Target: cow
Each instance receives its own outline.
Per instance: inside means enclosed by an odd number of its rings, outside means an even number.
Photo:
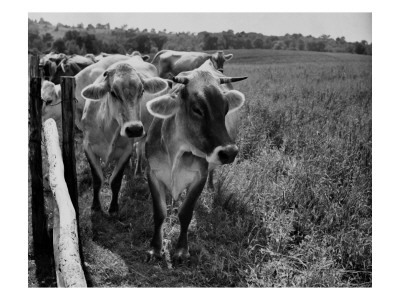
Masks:
[[[60,77],[63,76],[74,76],[80,72],[80,71],[93,64],[95,63],[89,58],[83,56],[77,55],[72,55],[74,56],[63,58],[57,66],[54,74],[50,77],[50,81],[51,81],[56,84],[60,84]]]
[[[87,54],[83,57],[85,57],[89,59],[94,63],[98,62],[96,60],[96,56],[95,58],[94,54],[90,53]]]
[[[47,54],[40,58],[39,67],[43,69],[43,75],[45,79],[50,79],[56,73],[57,67],[57,66],[61,61],[62,60],[68,56],[64,55],[66,54],[60,53],[51,52]]]
[[[199,68],[192,71],[182,72],[178,76],[172,77],[172,81],[177,83],[168,94],[158,97],[147,102],[146,106],[150,114],[155,116],[147,134],[145,149],[145,153],[147,160],[147,178],[153,202],[154,232],[147,255],[149,260],[161,258],[162,252],[163,231],[162,226],[167,213],[166,198],[169,192],[175,201],[187,187],[186,198],[179,208],[178,212],[181,228],[173,259],[179,262],[189,257],[187,234],[189,224],[192,218],[194,206],[204,187],[207,177],[208,170],[222,164],[228,164],[233,162],[238,152],[238,148],[234,143],[229,135],[225,124],[227,115],[232,114],[242,106],[245,100],[244,95],[239,91],[227,88],[222,84],[243,80],[248,77],[217,77],[211,62],[207,61]]]
[[[56,122],[59,127],[61,124],[61,89],[60,85],[56,85],[52,82],[44,80],[41,87],[41,98],[43,102],[42,109],[42,123],[48,119],[53,118]]]
[[[110,184],[112,192],[112,199],[109,209],[109,214],[115,217],[118,213],[118,195],[120,188],[124,169],[132,154],[134,138],[142,137],[145,133],[140,114],[140,103],[145,93],[157,96],[168,88],[167,81],[158,77],[156,68],[149,63],[144,62],[140,56],[127,57],[111,65],[101,72],[95,81],[82,89],[81,96],[86,99],[81,122],[83,133],[83,147],[90,166],[93,180],[93,195],[92,210],[101,211],[100,196],[100,191],[104,180],[100,160],[106,165],[116,162],[113,172],[110,178]],[[100,64],[106,60],[116,56],[110,56],[96,64]],[[77,79],[77,88],[79,89],[83,86]]]
[[[81,95],[82,90],[88,85],[94,82],[100,74],[102,74],[108,67],[116,62],[129,59],[130,58],[123,55],[118,55],[111,58],[108,58],[97,64],[93,64],[83,70],[75,75],[76,88],[75,91],[76,104],[75,117],[75,123],[78,129],[82,131],[81,121],[85,100]],[[42,82],[41,95],[43,103],[42,110],[42,121],[52,118],[57,122],[57,126],[61,126],[61,88],[59,83],[57,85],[49,81],[45,80]]]
[[[150,57],[149,55],[143,55],[138,51],[134,51],[130,54],[127,53],[126,55],[132,57],[132,56],[136,56],[137,55],[142,57],[143,61],[147,61],[151,58]]]
[[[97,62],[103,59],[104,58],[109,56],[113,54],[109,54],[102,52],[100,54],[95,57],[96,62]]]
[[[160,50],[154,57],[151,63],[155,65],[159,72],[159,77],[171,79],[170,78],[179,74],[180,72],[189,71],[199,67],[207,60],[210,59],[217,70],[223,73],[223,68],[224,62],[230,60],[233,56],[233,54],[229,54],[225,55],[223,51],[218,51],[214,54],[210,54],[199,52],[188,52],[168,50]]]

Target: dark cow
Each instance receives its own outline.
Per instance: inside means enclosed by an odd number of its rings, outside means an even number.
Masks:
[[[179,261],[189,256],[187,236],[188,227],[191,220],[195,204],[202,191],[206,181],[208,169],[221,164],[228,164],[233,162],[238,152],[238,148],[229,136],[225,123],[226,116],[233,113],[243,105],[245,98],[239,91],[227,89],[224,84],[231,82],[243,80],[248,77],[233,78],[227,77],[219,77],[214,74],[214,68],[209,61],[199,68],[192,71],[182,73],[171,79],[177,83],[168,94],[153,99],[146,104],[148,111],[155,117],[149,129],[145,147],[146,156],[148,163],[147,174],[149,186],[153,201],[154,217],[154,233],[148,254],[149,259],[161,257],[163,236],[162,226],[167,213],[166,200],[167,194],[171,193],[174,200],[187,188],[186,197],[178,211],[181,228],[180,234],[173,259]]]
[[[93,60],[89,58],[78,55],[73,55],[73,56],[62,59],[60,62],[57,66],[55,73],[50,77],[50,81],[51,81],[56,84],[60,84],[60,77],[63,76],[74,76],[87,67],[93,64],[94,64]]]

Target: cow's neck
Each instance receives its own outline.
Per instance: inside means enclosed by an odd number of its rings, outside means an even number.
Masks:
[[[179,167],[182,156],[185,152],[188,152],[195,156],[206,158],[206,154],[195,148],[195,147],[186,141],[184,134],[179,125],[177,119],[176,115],[168,119],[163,122],[161,138],[161,143],[163,144],[163,148],[167,150],[169,159],[171,182],[171,188],[174,199],[176,198],[179,193],[178,187],[177,183],[179,179],[178,177],[179,173]]]
[[[101,128],[104,133],[105,136],[110,143],[114,140],[115,135],[120,131],[120,127],[117,121],[111,113],[110,105],[110,101],[111,101],[108,96],[107,96],[106,100],[101,103],[97,119],[98,123],[97,125]]]

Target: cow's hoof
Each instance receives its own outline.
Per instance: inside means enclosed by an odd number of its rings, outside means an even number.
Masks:
[[[190,260],[188,260],[190,257],[189,251],[186,249],[177,249],[175,253],[172,258],[172,261],[174,265],[179,265],[185,263],[186,263]]]
[[[159,251],[152,249],[146,252],[146,257],[145,261],[147,262],[151,262],[158,261],[162,260],[162,254],[161,250]]]

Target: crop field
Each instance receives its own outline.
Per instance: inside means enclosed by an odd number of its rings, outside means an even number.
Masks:
[[[235,83],[234,87],[247,97],[242,109],[238,141],[239,153],[235,163],[217,168],[214,178],[215,191],[205,187],[198,201],[189,230],[190,261],[180,265],[173,265],[171,259],[179,231],[177,212],[180,201],[167,203],[168,213],[164,228],[165,258],[158,262],[145,263],[145,253],[149,246],[153,230],[152,205],[146,179],[133,177],[134,166],[126,169],[120,195],[120,213],[117,219],[110,218],[106,212],[111,200],[111,191],[107,181],[112,170],[106,170],[106,181],[101,192],[104,213],[91,213],[92,191],[90,169],[82,150],[81,137],[77,135],[76,154],[80,199],[80,228],[86,267],[92,286],[107,287],[372,287],[372,56],[311,52],[259,50],[231,50],[235,57],[225,64],[225,75],[230,76],[248,76],[247,80]],[[34,262],[29,260],[28,286],[55,286],[55,278],[36,279]],[[46,191],[47,209],[51,212],[52,205],[51,192]],[[29,237],[29,252],[32,252],[32,238]]]

